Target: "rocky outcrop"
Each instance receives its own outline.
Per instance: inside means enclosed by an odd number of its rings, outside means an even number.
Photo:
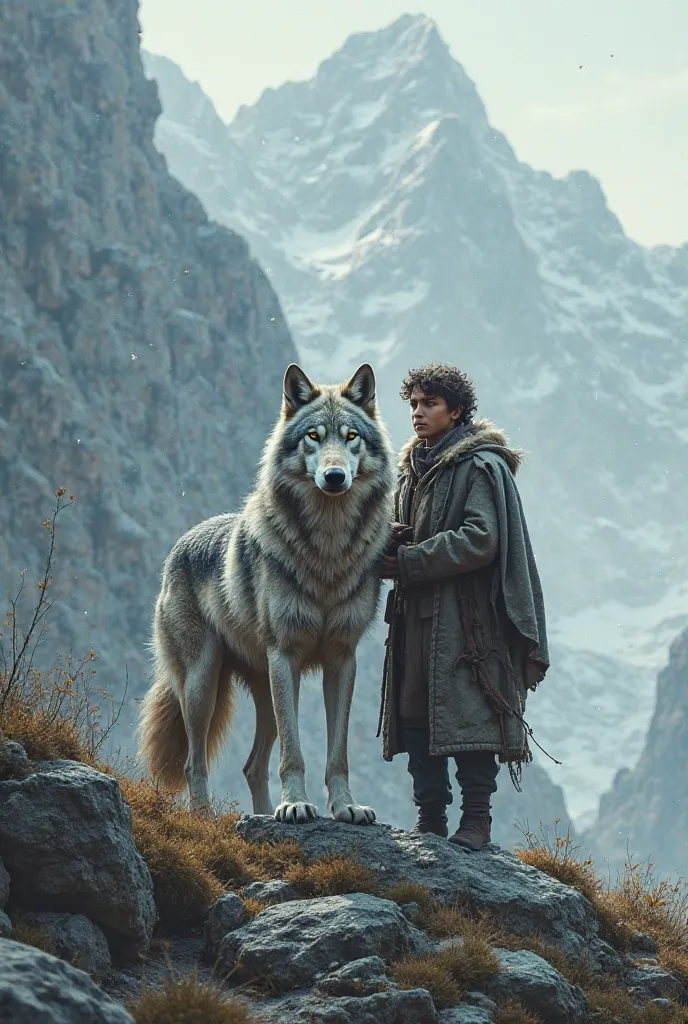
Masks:
[[[253,981],[268,977],[274,990],[281,991],[304,987],[319,972],[360,958],[379,957],[389,961],[427,948],[428,943],[424,936],[410,925],[397,905],[389,901],[362,893],[298,901],[269,907],[248,924],[226,935],[220,946],[219,960],[224,969],[239,981]]]
[[[248,916],[244,902],[236,893],[226,893],[220,897],[207,915],[204,931],[206,957],[211,963],[215,962],[220,950],[221,943],[227,934],[239,928],[247,922]]]
[[[688,753],[688,629],[672,643],[668,665],[658,675],[656,705],[643,752],[636,766],[619,772],[610,791],[602,797],[597,821],[585,836],[586,843],[598,859],[607,858],[615,868],[623,867],[629,849],[636,861],[650,860],[660,872],[685,875],[688,844],[688,777],[684,768]]]
[[[428,889],[436,899],[453,904],[458,900],[473,910],[488,910],[514,932],[536,932],[575,956],[594,943],[598,928],[591,906],[580,893],[527,865],[510,853],[493,848],[471,856],[438,837],[416,835],[380,824],[359,830],[324,818],[304,826],[286,827],[265,816],[243,817],[236,825],[237,834],[251,842],[273,842],[288,838],[300,843],[309,861],[329,855],[350,855],[373,871],[380,885],[386,888],[402,883],[417,883]],[[294,904],[286,904],[287,913]]]
[[[295,354],[277,298],[242,238],[208,219],[199,201],[172,177],[151,139],[160,108],[156,86],[144,77],[140,59],[136,0],[48,0],[38,5],[8,0],[0,5],[0,470],[5,485],[0,538],[0,590],[14,592],[23,568],[33,590],[46,549],[42,525],[59,484],[76,495],[75,507],[63,518],[53,588],[52,630],[41,653],[46,665],[53,653],[97,651],[100,686],[120,695],[128,668],[130,698],[144,693],[149,668],[146,649],[161,562],[182,532],[207,516],[236,507],[252,481],[260,448],[278,412],[283,371]],[[119,737],[131,743],[130,715],[123,715]]]
[[[40,763],[36,772],[23,779],[0,782],[0,853],[9,872],[13,907],[33,910],[85,915],[105,932],[114,949],[130,956],[149,947],[156,915],[151,876],[133,841],[130,810],[115,778],[73,761]]]
[[[66,1024],[134,1024],[133,1018],[120,1004],[106,995],[85,973],[69,965],[62,960],[20,943],[0,938],[0,1020],[5,1024]]]

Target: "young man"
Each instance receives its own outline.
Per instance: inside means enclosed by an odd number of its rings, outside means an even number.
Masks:
[[[517,787],[521,765],[531,759],[523,715],[528,689],[535,689],[549,667],[542,591],[514,478],[521,453],[508,447],[503,432],[485,420],[472,420],[477,400],[472,382],[455,367],[433,364],[408,372],[400,396],[409,403],[414,435],[402,450],[396,496],[394,533],[380,576],[396,581],[387,604],[388,635],[381,714],[384,759],[406,751],[419,818],[414,831],[448,837],[447,807],[452,803],[447,757],[453,756],[462,796],[462,818],[451,842],[473,851],[491,842],[490,804],[500,763],[507,763]]]

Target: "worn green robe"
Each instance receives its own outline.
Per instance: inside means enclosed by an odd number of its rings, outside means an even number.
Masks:
[[[414,436],[402,451],[395,503],[396,520],[413,526],[414,542],[398,549],[399,579],[389,597],[386,618],[389,625],[381,710],[384,758],[389,760],[403,749],[399,735],[399,695],[404,676],[406,651],[416,643],[423,654],[409,670],[425,663],[431,755],[451,755],[461,751],[495,751],[502,761],[517,764],[531,759],[523,718],[527,694],[543,679],[549,665],[544,607],[541,586],[514,477],[520,462],[520,453],[508,447],[502,432],[484,420],[471,424],[454,445],[444,446],[438,459],[421,478],[410,501],[410,449],[419,442]]]

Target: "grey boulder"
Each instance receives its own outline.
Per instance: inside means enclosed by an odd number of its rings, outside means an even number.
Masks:
[[[226,893],[220,896],[207,915],[204,932],[204,954],[207,959],[214,960],[218,955],[221,943],[225,936],[243,925],[248,921],[248,915],[243,901],[236,893]]]
[[[4,911],[0,910],[0,938],[12,938],[12,924],[9,918]]]
[[[497,950],[503,969],[487,981],[485,986],[489,996],[495,1000],[515,999],[549,1024],[582,1024],[586,1019],[585,997],[582,989],[572,985],[545,960],[531,951],[511,951]]]
[[[38,771],[23,779],[0,782],[0,853],[11,875],[13,901],[27,909],[84,914],[99,925],[119,952],[132,955],[148,948],[156,918],[152,878],[133,841],[131,813],[115,778],[74,761],[41,762]]]
[[[438,899],[452,903],[458,899],[474,910],[484,909],[494,913],[505,926],[517,933],[539,933],[572,956],[584,953],[590,940],[597,935],[599,926],[592,907],[581,893],[528,865],[509,852],[492,850],[471,855],[434,835],[417,835],[379,823],[365,829],[352,829],[349,825],[324,818],[305,825],[289,826],[267,816],[247,816],[236,822],[236,831],[244,839],[258,843],[292,839],[301,846],[309,860],[334,854],[348,855],[373,870],[382,888],[408,882],[422,884]]]
[[[0,1019],[3,1024],[92,1024],[134,1024],[134,1020],[124,1007],[105,994],[85,973],[69,965],[62,960],[20,943],[0,938]]]
[[[242,889],[242,894],[244,898],[275,903],[281,903],[301,899],[302,895],[289,882],[282,880],[273,880],[265,882],[258,881],[249,884]]]
[[[56,955],[70,964],[97,979],[102,978],[109,970],[112,965],[107,941],[102,931],[86,917],[80,914],[75,915],[54,913],[24,913],[21,919],[29,926],[46,932],[50,937]]]
[[[644,1000],[651,1000],[655,998],[685,997],[685,990],[680,980],[660,966],[657,962],[649,961],[637,961],[628,971],[626,977],[626,983],[632,993],[638,998]]]
[[[318,976],[313,987],[313,992],[325,996],[367,996],[382,991],[386,991],[390,985],[389,980],[386,975],[386,964],[379,956],[370,956],[346,964],[342,967]]]
[[[219,960],[224,967],[232,971],[232,979],[241,982],[262,978],[269,980],[275,991],[281,992],[311,984],[317,973],[338,968],[345,963],[371,956],[393,959],[425,946],[425,937],[408,923],[395,903],[369,895],[354,894],[305,900],[268,907],[243,927],[226,935],[221,944]]]

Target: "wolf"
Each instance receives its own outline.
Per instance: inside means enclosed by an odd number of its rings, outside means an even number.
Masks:
[[[354,690],[357,644],[374,619],[381,587],[377,573],[392,530],[394,470],[390,439],[378,411],[374,370],[366,362],[342,385],[316,385],[296,363],[285,370],[281,414],[263,450],[256,486],[239,513],[218,515],[189,530],[174,546],[166,560],[154,613],[152,684],[140,706],[139,747],[153,775],[173,791],[187,787],[191,809],[209,814],[208,768],[231,721],[237,684],[248,688],[256,708],[255,740],[244,768],[255,814],[273,814],[267,777],[271,750],[279,737],[281,798],[273,816],[290,824],[312,821],[319,813],[307,794],[298,720],[299,684],[304,673],[322,668],[327,737],[326,782],[328,806],[335,820],[364,825],[375,821],[374,809],[354,801],[349,786],[347,748],[350,707]]]

